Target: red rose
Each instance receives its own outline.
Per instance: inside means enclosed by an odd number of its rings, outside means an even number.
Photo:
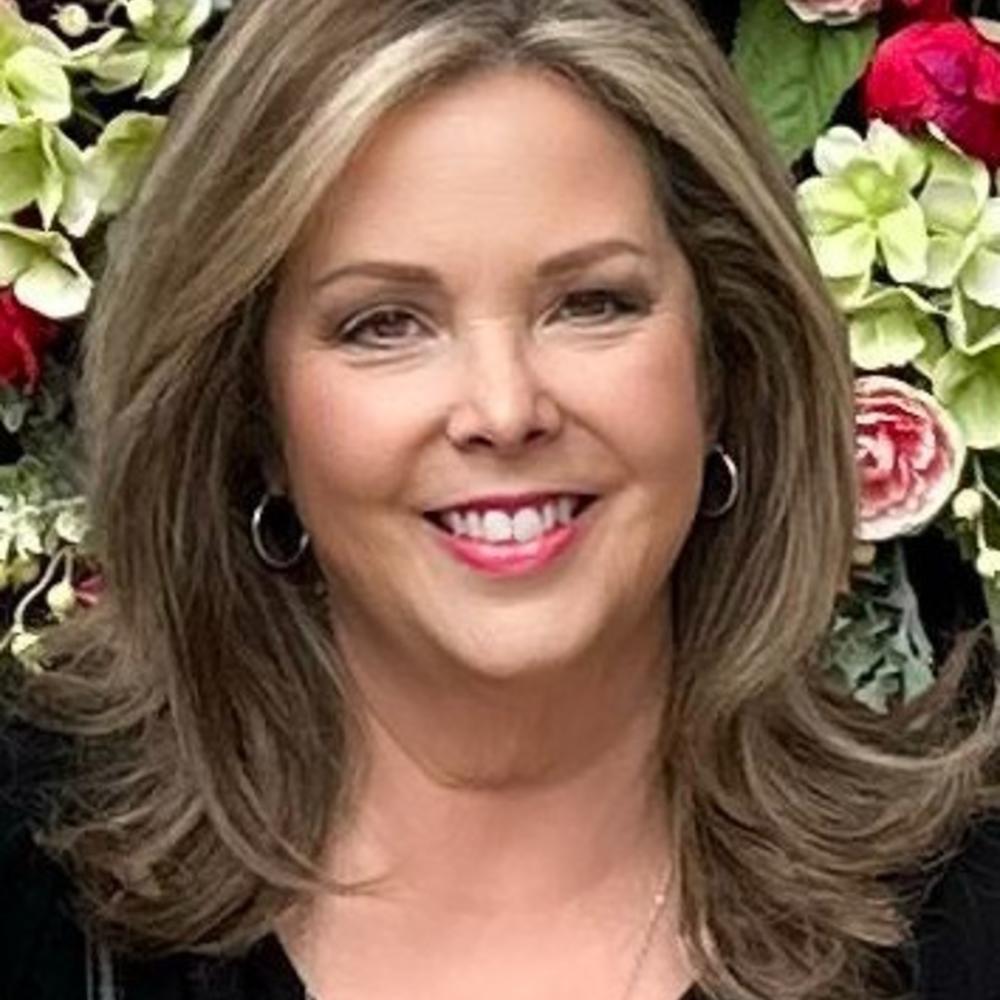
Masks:
[[[992,166],[1000,165],[1000,52],[967,23],[953,18],[945,21],[912,24],[884,40],[877,49],[865,79],[864,94],[867,118],[880,118],[904,131],[910,131],[934,122],[960,149]]]
[[[35,312],[18,301],[10,287],[0,289],[0,382],[24,388],[29,392],[34,389],[41,374],[41,362],[44,351],[58,331],[58,325],[50,319]]]
[[[864,376],[855,381],[856,460],[859,478],[859,518],[857,537],[863,541],[878,541],[917,531],[933,519],[947,501],[957,485],[964,462],[966,448],[963,436],[956,422],[932,396],[896,379],[883,376]]]

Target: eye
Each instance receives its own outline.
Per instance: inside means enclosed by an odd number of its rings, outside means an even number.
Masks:
[[[381,307],[363,312],[346,320],[337,330],[336,339],[339,343],[354,344],[379,350],[386,350],[411,341],[426,332],[426,327],[411,311],[398,307]]]
[[[593,325],[598,325],[641,313],[643,309],[643,302],[633,294],[610,289],[596,288],[573,292],[565,296],[554,314],[554,319]]]

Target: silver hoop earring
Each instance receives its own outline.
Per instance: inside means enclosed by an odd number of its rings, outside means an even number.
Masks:
[[[701,507],[700,513],[709,518],[718,518],[730,511],[735,504],[740,492],[740,483],[739,470],[734,460],[721,444],[714,444],[710,450],[709,459],[714,454],[721,458],[722,466],[728,478],[728,488],[724,500],[716,507]]]
[[[269,506],[274,502],[283,500],[288,503],[287,498],[266,491],[253,510],[250,523],[251,537],[254,550],[259,559],[270,569],[277,571],[287,571],[299,562],[310,542],[309,534],[300,526],[300,534],[293,550],[287,554],[276,555],[269,550],[264,538],[266,527],[264,523]]]

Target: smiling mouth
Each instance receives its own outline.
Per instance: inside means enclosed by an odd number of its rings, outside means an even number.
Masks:
[[[599,498],[594,495],[563,495],[513,510],[491,509],[479,509],[432,511],[423,514],[424,519],[448,537],[495,545],[513,545],[527,543],[547,535],[573,522]]]

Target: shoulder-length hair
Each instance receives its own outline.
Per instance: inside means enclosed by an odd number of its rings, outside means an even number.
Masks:
[[[821,653],[836,596],[847,580],[855,513],[851,372],[843,328],[803,241],[789,183],[717,48],[684,3],[667,0],[241,0],[179,101],[160,153],[133,208],[119,225],[85,338],[81,403],[95,532],[109,588],[101,605],[52,638],[55,668],[29,682],[27,703],[79,736],[79,765],[47,844],[70,864],[95,927],[138,949],[234,950],[264,934],[284,908],[319,883],[316,859],[355,767],[343,667],[314,571],[284,577],[265,571],[252,552],[247,523],[274,440],[262,376],[261,337],[275,275],[289,247],[359,144],[387,111],[425,90],[491,67],[542,67],[564,75],[627,122],[644,144],[667,221],[693,267],[703,310],[705,367],[722,417],[722,439],[740,467],[745,490],[727,518],[697,522],[671,577],[676,652],[663,735],[663,771],[682,887],[682,931],[707,989],[746,1000],[845,1000],[866,994],[873,953],[904,938],[906,918],[887,878],[942,844],[968,810],[986,746],[980,735],[919,757],[912,732],[877,719],[826,686]]]

